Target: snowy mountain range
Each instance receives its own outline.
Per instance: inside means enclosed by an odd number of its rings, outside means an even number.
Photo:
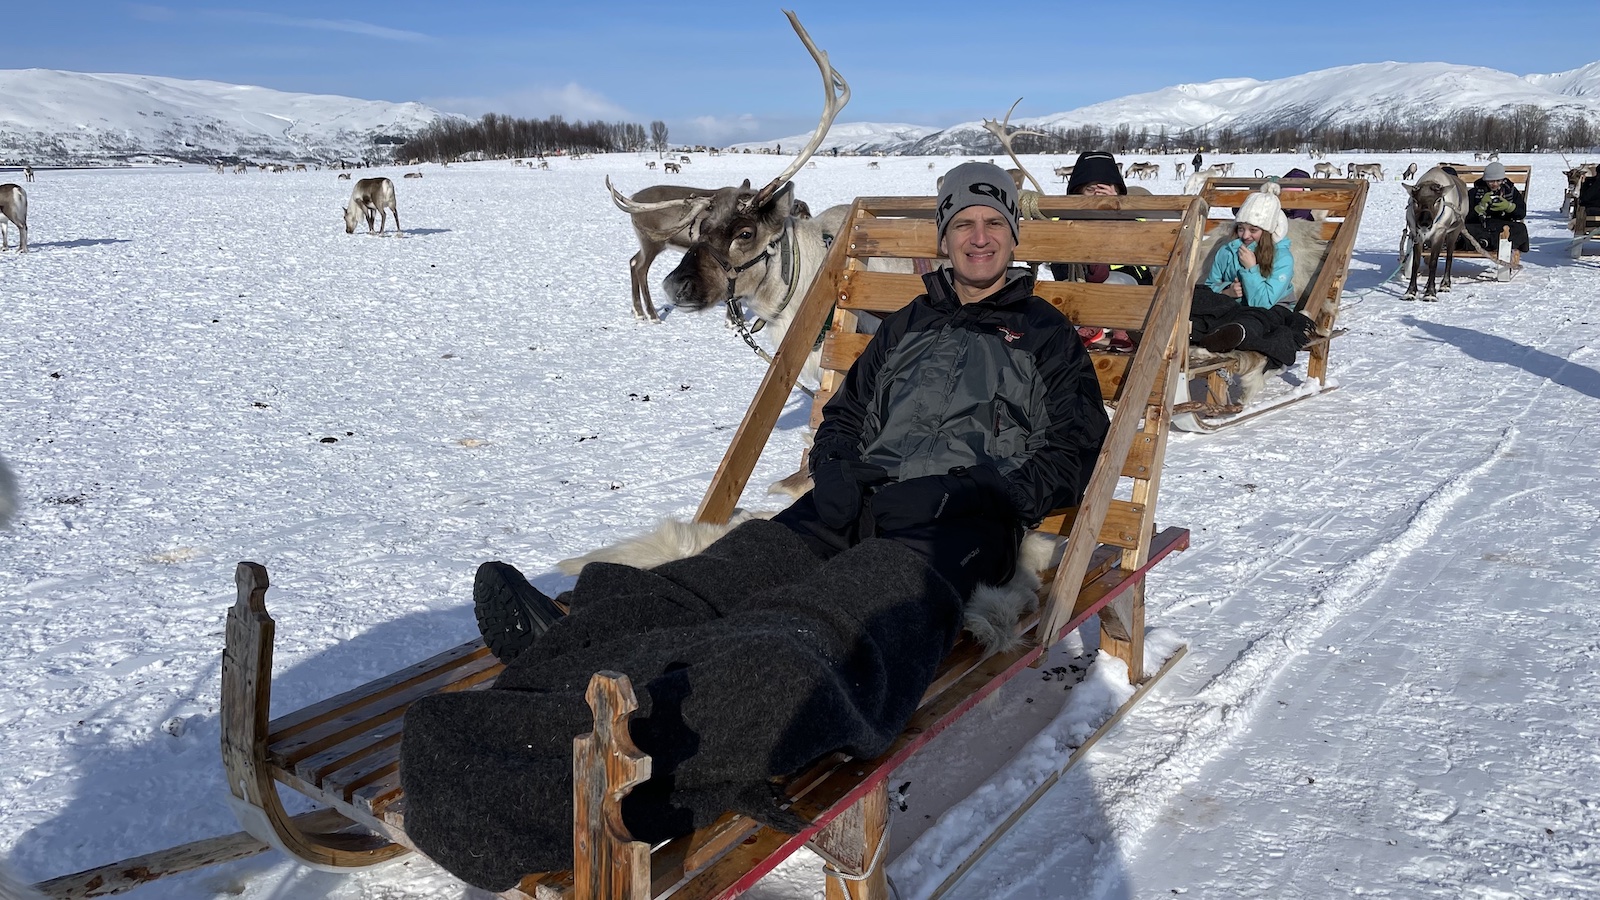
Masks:
[[[371,158],[448,114],[417,103],[397,103],[277,91],[258,87],[140,75],[79,73],[42,69],[0,70],[0,160],[38,164],[90,164],[139,160],[224,161],[238,159],[305,162]],[[1121,126],[1176,135],[1196,128],[1316,127],[1378,121],[1438,119],[1469,110],[1493,113],[1531,105],[1556,117],[1600,119],[1600,61],[1566,72],[1520,76],[1487,68],[1452,64],[1381,62],[1337,67],[1270,81],[1237,77],[1175,86],[1038,117],[1012,119],[1014,125],[1065,129],[1091,125],[1107,130]],[[998,144],[976,121],[945,127],[857,122],[835,125],[822,151],[926,155],[997,152]],[[736,146],[741,147],[803,146],[809,133]]]
[[[1498,112],[1531,105],[1558,117],[1600,118],[1600,61],[1567,72],[1521,76],[1488,68],[1453,64],[1384,62],[1342,66],[1270,81],[1238,77],[1180,85],[1093,104],[1066,112],[1010,120],[1014,126],[1069,129],[1091,124],[1104,130],[1127,124],[1132,130],[1176,135],[1189,130],[1289,126],[1302,128],[1370,122],[1440,119],[1465,111]],[[979,122],[967,122],[915,136],[916,126],[853,123],[835,126],[824,145],[824,150],[837,146],[841,152],[879,152],[919,155],[997,152],[998,144]],[[803,134],[739,146],[803,145],[809,136]],[[1005,111],[997,106],[996,119]]]
[[[422,104],[372,101],[336,96],[281,92],[260,87],[139,75],[81,73],[42,69],[0,70],[0,160],[48,165],[97,164],[146,160],[220,161],[236,159],[309,162],[369,158],[447,115]]]

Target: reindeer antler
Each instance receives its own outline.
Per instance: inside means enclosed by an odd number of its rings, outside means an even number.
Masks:
[[[1019,97],[1006,114],[1004,121],[998,122],[991,119],[983,119],[983,127],[998,138],[1006,152],[1018,169],[1022,171],[1027,179],[1033,182],[1036,189],[1040,194],[1044,193],[1042,186],[1020,161],[1013,149],[1011,141],[1017,135],[1024,134],[1038,136],[1047,136],[1043,132],[1021,129],[1013,131],[1009,129],[1009,117],[1023,98]]]
[[[741,206],[747,210],[763,205],[799,171],[820,146],[838,113],[848,102],[850,95],[849,84],[831,66],[826,53],[816,46],[794,12],[784,9],[785,15],[821,70],[825,91],[825,105],[818,128],[793,162],[768,184],[746,201],[741,201]]]
[[[692,196],[681,199],[655,202],[639,202],[622,195],[612,184],[606,175],[605,183],[616,206],[633,217],[634,225],[659,240],[666,240],[690,225],[710,207],[714,198],[710,196]],[[684,210],[681,217],[664,225],[657,226],[651,221],[651,217],[640,215],[676,208]]]

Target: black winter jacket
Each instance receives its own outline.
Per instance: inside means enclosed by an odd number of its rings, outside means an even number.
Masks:
[[[1509,181],[1503,182],[1499,192],[1501,196],[1512,201],[1514,208],[1509,214],[1491,211],[1481,216],[1476,212],[1480,202],[1489,191],[1487,183],[1480,179],[1469,189],[1467,223],[1474,224],[1490,219],[1505,221],[1522,221],[1526,215],[1526,201],[1518,189]]]
[[[963,307],[956,295],[947,269],[927,274],[923,280],[928,291],[884,321],[827,406],[815,437],[812,460],[858,459],[882,466],[897,480],[946,473],[955,467],[988,465],[1003,475],[1007,497],[1021,521],[1034,524],[1054,509],[1080,502],[1109,425],[1094,368],[1074,329],[1059,311],[1032,293],[1034,280],[1025,270],[1013,269],[1005,286],[986,299]]]

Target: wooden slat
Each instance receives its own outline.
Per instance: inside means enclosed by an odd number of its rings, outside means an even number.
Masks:
[[[1111,197],[1046,194],[1038,197],[1040,211],[1053,218],[1103,218],[1109,213],[1178,219],[1188,207],[1193,197],[1178,195],[1126,195]],[[870,215],[882,217],[920,217],[932,219],[938,197],[862,197],[857,200],[857,207]]]
[[[1134,355],[1128,354],[1094,350],[1089,353],[1100,383],[1102,392],[1102,399],[1109,403],[1121,403],[1125,399],[1122,395],[1123,386],[1134,359]],[[1159,398],[1165,394],[1167,380],[1165,374],[1161,372],[1157,378],[1150,398]]]
[[[1100,532],[1100,542],[1119,547],[1130,548],[1138,545],[1141,535],[1141,526],[1146,509],[1144,505],[1113,498],[1109,503]],[[1041,530],[1069,532],[1081,508],[1073,507],[1053,513],[1040,525]]]
[[[1041,280],[1035,283],[1035,294],[1049,302],[1064,314],[1073,324],[1139,330],[1143,326],[1154,297],[1154,287],[1146,285],[1099,284]],[[839,304],[841,308],[886,314],[898,310],[925,290],[920,276],[900,273],[860,271],[852,274],[846,279],[844,295]],[[1337,225],[1330,225],[1330,235]]]
[[[820,363],[823,368],[843,372],[848,370],[870,342],[871,336],[866,334],[831,331],[825,339],[820,354]]]
[[[383,686],[372,693],[357,697],[343,705],[340,714],[310,727],[299,727],[286,736],[275,734],[270,737],[267,752],[275,765],[290,768],[298,761],[349,739],[375,724],[399,718],[413,700],[438,691],[484,683],[493,679],[503,667],[493,656],[486,653],[463,657],[454,664],[435,669],[430,677],[410,678],[396,684],[385,678],[374,684]]]
[[[1014,255],[1018,261],[1043,262],[1074,260],[1091,260],[1134,265],[1159,265],[1167,263],[1179,224],[1172,220],[1117,220],[1040,222],[1023,220],[1019,231],[1020,239]],[[863,217],[848,234],[850,255],[859,258],[927,258],[937,255],[936,227],[931,219]]]
[[[271,721],[268,726],[271,741],[280,741],[294,736],[303,730],[344,714],[353,708],[389,693],[402,690],[424,680],[434,680],[442,672],[452,668],[472,665],[490,654],[482,640],[476,639],[448,650],[391,674],[287,714]]]
[[[1140,330],[1144,327],[1154,296],[1154,286],[1140,285],[1096,284],[1073,282],[1040,281],[1036,283],[1036,294],[1049,302],[1059,310],[1075,325],[1087,325],[1113,329]]]
[[[1321,209],[1328,210],[1330,217],[1342,217],[1347,214],[1353,193],[1352,187],[1329,187],[1327,181],[1318,179],[1318,187],[1300,191],[1285,191],[1280,196],[1280,203],[1285,208],[1316,210]],[[1255,188],[1233,188],[1215,189],[1209,185],[1202,194],[1215,210],[1229,210],[1241,206],[1248,195],[1267,180],[1255,180]],[[1290,184],[1287,180],[1279,184]],[[1345,182],[1351,185],[1355,182]]]

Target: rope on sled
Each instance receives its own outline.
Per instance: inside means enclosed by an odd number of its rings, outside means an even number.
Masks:
[[[823,860],[825,872],[828,876],[848,881],[864,881],[875,873],[881,864],[888,846],[889,829],[885,827],[880,835],[878,845],[871,858],[863,868],[861,874],[851,874],[845,870],[847,866],[823,848],[813,843],[807,846]],[[899,891],[894,891],[897,897]]]

